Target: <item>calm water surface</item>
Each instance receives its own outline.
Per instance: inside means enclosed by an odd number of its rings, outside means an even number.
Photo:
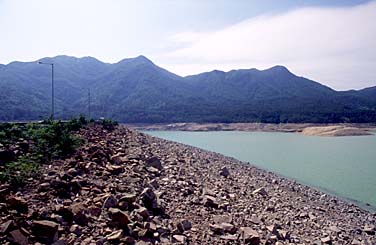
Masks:
[[[318,188],[324,191],[356,202],[361,206],[367,203],[373,206],[368,208],[376,211],[376,136],[322,137],[306,136],[294,133],[264,132],[219,131],[211,132],[156,131],[155,131],[148,131],[144,133],[158,137],[194,146],[216,152],[242,160],[259,167],[296,180],[301,183]]]

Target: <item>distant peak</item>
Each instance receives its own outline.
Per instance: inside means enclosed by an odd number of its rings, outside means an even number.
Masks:
[[[146,56],[142,55],[138,55],[140,56],[135,57],[135,59],[144,60],[148,60],[149,62],[149,60]]]
[[[153,64],[153,62],[145,56],[143,55],[139,55],[139,56],[132,58],[126,58],[118,62],[119,63],[128,63],[133,62],[144,63]]]
[[[275,65],[277,66],[274,66],[270,68],[265,70],[266,71],[271,71],[282,72],[286,72],[291,73],[285,66],[279,65]]]

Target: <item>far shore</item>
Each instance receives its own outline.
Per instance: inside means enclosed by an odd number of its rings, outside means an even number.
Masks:
[[[297,123],[272,124],[268,123],[172,123],[168,124],[124,124],[127,126],[136,130],[155,131],[238,131],[261,132],[275,132],[298,133],[311,136],[351,136],[372,135],[376,130],[376,124],[356,124],[352,123],[334,124]]]

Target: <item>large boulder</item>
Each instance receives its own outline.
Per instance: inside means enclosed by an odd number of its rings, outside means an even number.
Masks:
[[[150,210],[158,208],[157,197],[151,188],[146,188],[142,191],[141,196],[141,198],[143,203],[146,208]]]
[[[119,209],[115,208],[110,208],[109,211],[112,221],[114,224],[116,226],[120,228],[124,228],[130,223],[130,219],[127,213],[124,212]]]
[[[221,168],[219,172],[220,175],[227,178],[230,174],[230,173],[227,167],[225,167],[225,166]]]
[[[185,219],[183,220],[181,220],[177,225],[178,230],[181,232],[183,232],[191,229],[192,227],[192,226],[191,222]]]
[[[7,202],[10,208],[16,210],[21,213],[27,213],[28,211],[28,202],[23,199],[19,197],[12,196],[8,198]]]
[[[258,233],[256,231],[249,227],[242,227],[240,228],[241,232],[241,238],[243,242],[247,244],[256,245],[260,244],[260,237]]]
[[[33,235],[37,237],[38,240],[47,243],[52,243],[58,240],[58,229],[59,225],[56,223],[51,221],[45,220],[42,220],[38,221],[33,221],[32,226]]]
[[[163,167],[159,158],[155,157],[150,157],[152,158],[147,159],[145,163],[145,165],[147,168],[152,167],[158,169],[159,171],[163,170]]]
[[[112,195],[108,195],[103,204],[103,208],[112,208],[117,206],[118,204],[118,200]]]

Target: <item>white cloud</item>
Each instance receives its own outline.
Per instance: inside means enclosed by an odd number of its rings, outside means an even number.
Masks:
[[[284,65],[296,73],[328,85],[337,89],[359,88],[376,85],[376,1],[365,4],[351,7],[331,8],[302,8],[282,14],[261,16],[244,21],[217,31],[202,33],[186,32],[175,35],[172,39],[178,48],[162,57],[161,60],[167,61],[165,67],[175,72],[185,75],[204,71],[209,68],[226,70],[251,67],[264,68],[279,64]]]

